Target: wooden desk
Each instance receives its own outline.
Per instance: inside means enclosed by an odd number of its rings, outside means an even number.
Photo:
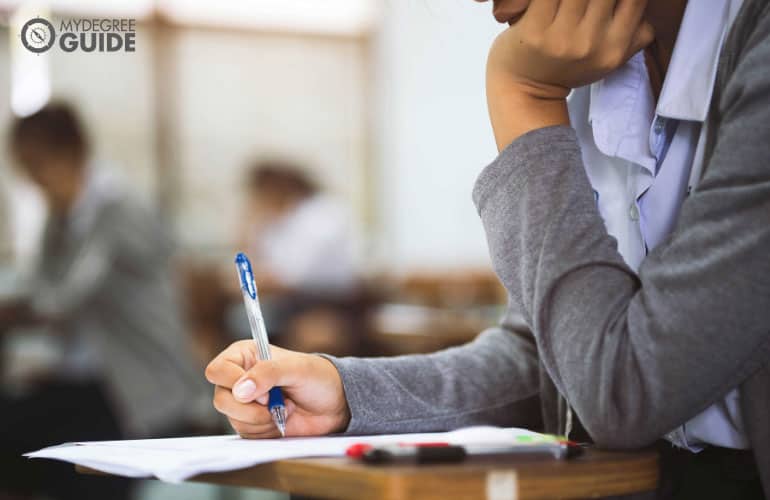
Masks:
[[[322,498],[360,500],[445,499],[485,498],[489,500],[508,500],[593,498],[652,490],[656,488],[658,479],[657,455],[654,451],[630,452],[607,452],[589,449],[583,456],[569,461],[511,459],[506,461],[486,462],[471,461],[460,465],[404,466],[368,466],[342,458],[297,459],[264,464],[241,470],[199,475],[193,481],[236,486],[262,488]]]

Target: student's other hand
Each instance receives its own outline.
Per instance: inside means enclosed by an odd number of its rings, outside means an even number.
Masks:
[[[301,436],[320,435],[342,431],[347,427],[350,416],[341,379],[333,364],[320,356],[295,352],[271,346],[272,361],[258,361],[256,347],[252,340],[243,340],[232,344],[208,364],[205,377],[215,386],[214,405],[217,410],[225,415],[236,432],[246,438],[260,438],[279,437],[279,433],[266,406],[269,388],[280,386],[284,394],[287,413],[286,436]]]
[[[488,60],[488,77],[514,83],[537,97],[552,98],[565,98],[569,90],[595,82],[623,64],[634,54],[652,42],[654,35],[652,27],[643,18],[647,0],[533,0],[520,19],[499,35],[493,43]]]
[[[487,63],[487,95],[490,117],[499,151],[503,149],[516,138],[534,129],[554,125],[568,125],[569,121],[565,99],[571,89],[597,81],[626,62],[634,54],[653,41],[654,35],[652,28],[642,17],[648,0],[532,0],[527,10],[517,21],[512,18],[510,27],[497,36],[490,50]]]

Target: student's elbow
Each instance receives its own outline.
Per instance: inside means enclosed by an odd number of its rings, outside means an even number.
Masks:
[[[655,419],[653,415],[637,413],[627,413],[623,411],[607,411],[589,415],[586,419],[580,421],[595,444],[600,448],[621,450],[647,447],[662,437],[661,431],[654,425]]]
[[[606,449],[617,450],[623,450],[643,448],[652,444],[661,437],[630,426],[620,425],[616,425],[612,427],[595,428],[591,430],[587,429],[589,434],[597,447]]]
[[[676,420],[675,410],[663,385],[659,383],[645,370],[639,367],[639,363],[627,362],[622,371],[617,364],[603,365],[593,364],[581,378],[581,383],[571,385],[568,398],[583,427],[597,446],[609,449],[630,449],[646,447],[658,440],[671,428],[669,423]],[[621,374],[624,376],[607,376],[606,373]]]

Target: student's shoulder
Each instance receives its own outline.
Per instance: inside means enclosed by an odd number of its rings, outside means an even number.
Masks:
[[[101,206],[101,219],[107,222],[114,222],[131,220],[144,221],[149,221],[153,219],[154,215],[149,207],[149,204],[126,192],[121,192],[103,200]]]
[[[168,227],[160,213],[151,209],[149,204],[144,202],[140,199],[127,195],[123,195],[109,199],[103,205],[97,230],[105,240],[111,243],[119,254],[128,255],[132,258],[141,257],[144,266],[156,257],[164,259],[173,251],[173,241]]]
[[[156,239],[161,238],[166,228],[161,215],[159,211],[153,209],[151,204],[136,196],[126,192],[122,192],[102,201],[97,223],[94,229],[98,232],[107,235],[112,235],[111,239],[118,241],[133,240],[137,238],[147,238]]]
[[[718,105],[722,114],[737,104],[740,108],[745,103],[767,98],[770,85],[770,72],[768,62],[770,62],[770,0],[745,0],[735,20],[725,41],[720,58],[715,89],[716,106]]]
[[[765,52],[770,49],[770,0],[745,0],[732,26],[725,43],[725,57],[733,59],[732,63],[737,66],[745,58],[755,56],[757,52]]]

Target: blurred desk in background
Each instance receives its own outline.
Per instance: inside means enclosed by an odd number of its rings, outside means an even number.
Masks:
[[[500,313],[500,308],[495,306],[481,307],[464,310],[457,310],[402,304],[386,304],[377,308],[372,314],[369,331],[369,343],[376,348],[379,355],[396,355],[414,353],[426,353],[449,347],[463,344],[472,340],[486,328],[496,323]]]
[[[373,355],[394,355],[431,352],[471,341],[483,330],[498,323],[506,300],[506,292],[491,269],[452,269],[454,270],[413,272],[398,276],[380,276],[371,282],[372,287],[380,291],[380,299],[370,310],[367,344]]]
[[[315,297],[297,296],[298,301],[317,304],[314,308],[296,308],[287,324],[294,330],[282,338],[276,335],[272,340],[283,347],[342,355],[379,356],[430,352],[466,343],[485,329],[498,323],[506,300],[506,294],[492,270],[456,270],[413,272],[401,275],[386,274],[370,276],[351,297],[341,301],[323,293]],[[181,289],[190,332],[201,362],[206,363],[234,340],[248,338],[248,325],[243,314],[240,292],[228,266],[225,273],[219,264],[189,259],[180,263]],[[264,290],[264,307],[274,297]],[[311,342],[318,336],[325,342]],[[228,316],[228,311],[234,311],[234,317]],[[273,323],[270,334],[276,334]],[[234,326],[233,319],[242,322]]]

